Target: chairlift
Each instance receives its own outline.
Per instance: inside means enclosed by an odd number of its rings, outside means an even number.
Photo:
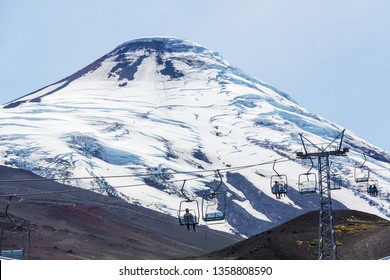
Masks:
[[[182,226],[190,224],[199,224],[199,215],[200,211],[199,208],[199,204],[197,200],[189,198],[184,192],[184,188],[186,181],[185,179],[181,188],[181,191],[185,199],[180,202],[178,212],[178,217],[180,226]],[[191,214],[192,216],[191,220],[184,216],[187,212]]]
[[[315,194],[317,191],[317,177],[315,173],[302,173],[304,174],[300,174],[298,178],[298,187],[299,191],[302,195],[311,194]]]
[[[358,182],[356,185],[357,189],[360,191],[364,191],[364,192],[368,189],[369,185],[368,186],[368,181],[364,182]]]
[[[367,166],[364,166],[365,162],[366,162],[366,158],[365,154],[363,154],[364,158],[364,162],[361,165],[354,168],[354,178],[356,183],[368,182],[368,181],[370,177],[370,172]]]
[[[337,190],[341,189],[341,188],[343,184],[343,180],[341,176],[341,175],[334,174],[330,176],[330,189],[333,190]]]
[[[30,228],[26,225],[21,225],[16,223],[11,217],[8,212],[11,200],[12,200],[13,196],[10,196],[5,211],[6,216],[9,220],[12,223],[1,228],[0,239],[0,252],[2,257],[14,259],[30,259],[31,239],[31,235]]]
[[[218,169],[217,171],[220,181],[220,182],[216,189],[205,194],[202,198],[202,218],[206,223],[213,222],[220,222],[225,220],[226,216],[226,209],[227,205],[226,200],[226,191],[218,191],[223,183],[221,174]]]
[[[317,192],[317,177],[315,173],[311,172],[312,169],[314,165],[313,161],[309,156],[309,158],[311,162],[311,166],[308,172],[300,174],[298,177],[298,188],[299,192],[303,195],[309,194],[313,194]]]
[[[330,189],[333,190],[340,190],[344,183],[342,178],[341,175],[334,173],[330,167],[330,173],[331,171],[330,178]]]
[[[275,160],[273,165],[273,169],[276,174],[277,175],[272,175],[271,178],[270,182],[271,190],[272,194],[275,194],[277,198],[281,198],[281,194],[285,194],[283,195],[285,196],[287,192],[288,183],[287,179],[287,175],[279,174],[275,169],[276,160]]]

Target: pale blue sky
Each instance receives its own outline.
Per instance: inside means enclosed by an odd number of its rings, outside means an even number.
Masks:
[[[0,103],[5,103],[59,80],[73,73],[107,53],[123,42],[142,36],[173,36],[193,41],[220,53],[228,61],[250,74],[289,94],[302,106],[356,133],[370,142],[390,151],[390,134],[388,122],[390,118],[390,19],[390,0],[243,0],[237,1],[223,0],[141,0],[0,0]]]

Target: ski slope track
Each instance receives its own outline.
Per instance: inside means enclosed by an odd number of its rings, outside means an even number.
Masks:
[[[247,238],[307,212],[319,209],[319,195],[304,196],[299,193],[297,183],[299,174],[307,172],[311,162],[296,158],[296,152],[302,149],[299,132],[316,144],[328,143],[341,132],[343,128],[301,107],[288,95],[233,66],[217,53],[192,42],[168,37],[149,37],[130,40],[69,77],[3,105],[0,114],[0,163],[6,166],[27,170],[44,177],[62,179],[63,183],[82,188],[97,188],[98,192],[164,213],[176,216],[180,202],[184,199],[180,191],[182,180],[187,179],[184,191],[201,202],[202,195],[220,183],[214,172],[202,172],[206,170],[220,170],[224,180],[221,189],[227,192],[228,205],[226,223],[209,226],[215,229],[242,235]],[[343,146],[350,149],[346,157],[331,157],[332,171],[343,178],[343,188],[332,193],[334,209],[350,209],[364,211],[390,220],[389,202],[385,196],[390,190],[390,154],[346,129]],[[366,165],[371,171],[370,175],[378,181],[380,195],[372,197],[353,183],[354,168],[364,161],[363,154],[367,155]],[[276,163],[275,170],[288,176],[289,189],[286,197],[277,200],[271,192],[270,179],[273,174],[272,161],[285,159]],[[225,172],[225,168],[272,162],[271,163]],[[107,177],[127,174],[133,175],[128,177]],[[94,177],[88,180],[66,178]]]

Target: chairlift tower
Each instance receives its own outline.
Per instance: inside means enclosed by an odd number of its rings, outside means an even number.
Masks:
[[[337,256],[336,239],[334,229],[332,211],[331,186],[330,173],[330,165],[329,156],[345,156],[349,149],[347,148],[342,148],[342,145],[345,129],[327,145],[319,145],[315,144],[301,134],[299,134],[303,145],[303,150],[296,153],[297,158],[306,159],[310,159],[317,158],[318,162],[318,182],[320,198],[319,236],[318,241],[318,257],[320,260],[327,259],[337,260]]]

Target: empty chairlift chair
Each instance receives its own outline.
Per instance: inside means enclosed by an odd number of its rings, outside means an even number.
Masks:
[[[302,195],[311,194],[315,194],[317,191],[317,177],[315,173],[302,173],[304,174],[300,174],[298,178],[298,187],[299,191]]]
[[[11,217],[8,212],[9,207],[13,196],[10,196],[6,208],[5,213],[7,218],[9,219],[10,223],[1,228],[0,239],[0,252],[2,257],[14,259],[30,259],[31,239],[30,228],[26,225],[17,224]]]
[[[361,183],[368,182],[370,176],[370,172],[366,166],[362,166],[358,167],[355,167],[354,172],[354,178],[356,183]]]
[[[202,218],[205,222],[210,222],[221,221],[225,220],[226,202],[226,196],[224,193],[220,192],[215,192],[217,193],[209,193],[205,195],[204,196],[202,200],[202,207],[203,211]]]
[[[364,166],[365,162],[366,162],[366,158],[365,154],[363,154],[364,158],[364,162],[361,165],[354,168],[354,179],[356,183],[363,183],[368,182],[368,181],[370,177],[370,172],[368,168],[369,167]]]
[[[6,228],[1,228],[0,248],[1,256],[8,258],[21,260],[25,259],[29,259],[30,241],[30,232],[28,228],[22,227],[16,226],[18,227]]]
[[[332,174],[330,178],[331,183],[330,184],[330,189],[333,190],[339,190],[343,186],[344,182],[341,176],[341,175]]]
[[[341,188],[345,183],[341,176],[342,175],[336,174],[330,167],[330,189],[333,190],[340,190]],[[331,164],[330,165],[331,167]]]
[[[220,182],[216,189],[210,191],[205,194],[202,198],[202,219],[207,223],[213,223],[224,222],[226,218],[226,191],[220,191],[220,188],[223,182],[222,177],[218,169],[217,171],[220,181]]]
[[[311,162],[311,166],[308,172],[300,174],[298,177],[298,188],[299,192],[303,195],[311,194],[315,194],[317,191],[318,186],[317,181],[317,177],[315,173],[311,172],[313,168],[314,164],[312,159],[310,158],[309,158]]]

